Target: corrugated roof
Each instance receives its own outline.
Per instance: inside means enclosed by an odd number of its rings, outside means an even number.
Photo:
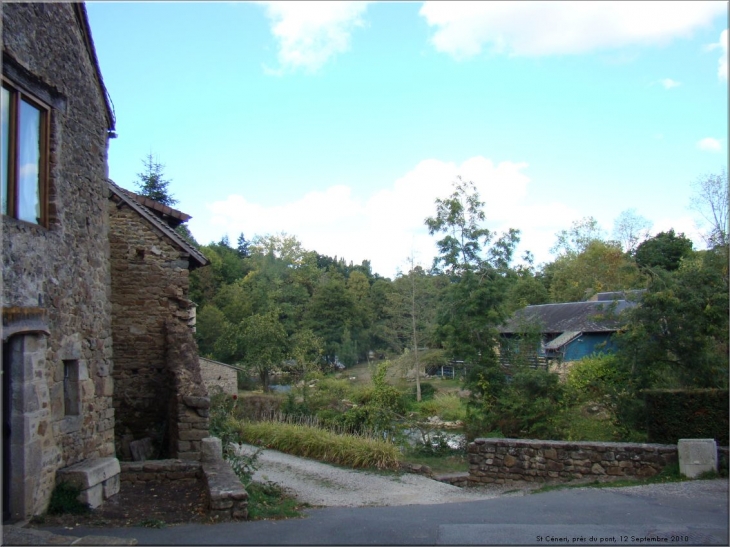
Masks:
[[[612,301],[600,301],[549,304],[529,306],[517,312],[498,330],[502,333],[513,333],[524,332],[526,324],[538,324],[542,333],[563,333],[568,331],[579,332],[612,332],[617,330],[620,324],[618,315],[624,310],[635,306],[637,302],[622,300],[614,300]]]
[[[544,350],[557,350],[580,336],[583,333],[579,331],[568,331],[563,333],[548,343],[544,345]]]
[[[116,185],[112,180],[107,179],[108,185],[113,194],[117,196],[159,230],[179,248],[190,255],[191,262],[190,269],[208,265],[209,261],[203,254],[192,246],[162,219],[159,217],[149,208],[136,199],[137,195]],[[168,207],[146,198],[146,200],[164,207]],[[192,217],[178,211],[181,214],[190,218]]]

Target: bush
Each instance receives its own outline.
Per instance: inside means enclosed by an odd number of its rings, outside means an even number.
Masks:
[[[77,499],[81,493],[81,489],[64,482],[60,482],[54,489],[52,493],[47,513],[51,515],[72,514],[76,515],[86,513],[90,511],[89,505],[81,502]]]

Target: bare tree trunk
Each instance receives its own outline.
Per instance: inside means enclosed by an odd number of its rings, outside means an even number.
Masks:
[[[415,274],[413,270],[413,260],[411,263],[411,278],[412,282],[411,301],[412,307],[411,311],[412,321],[413,338],[414,358],[416,378],[416,399],[419,403],[421,400],[420,367],[418,356],[418,344],[417,333],[416,316],[415,293]]]

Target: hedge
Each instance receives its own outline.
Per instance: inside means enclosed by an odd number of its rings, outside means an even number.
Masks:
[[[676,444],[679,439],[694,438],[714,438],[719,446],[727,446],[730,426],[728,417],[729,399],[727,389],[694,389],[690,390],[647,390],[643,392],[646,404],[648,441],[652,443]]]

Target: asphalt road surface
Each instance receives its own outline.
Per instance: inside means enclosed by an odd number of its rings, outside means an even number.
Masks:
[[[581,488],[457,503],[387,507],[332,507],[308,510],[304,519],[226,523],[213,525],[181,525],[158,529],[139,528],[48,530],[59,534],[112,536],[137,539],[140,545],[658,545],[728,545],[728,480],[709,480],[619,488]]]

